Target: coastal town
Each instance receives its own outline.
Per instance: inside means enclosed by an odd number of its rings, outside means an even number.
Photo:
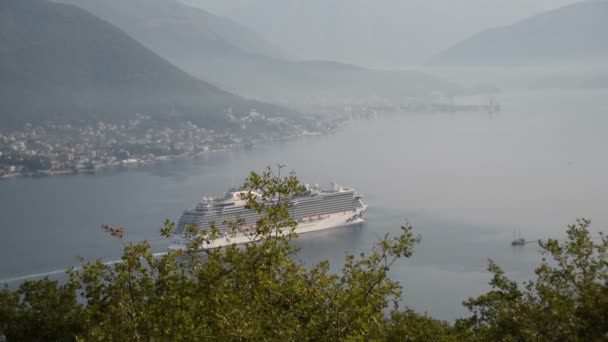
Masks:
[[[227,129],[219,130],[207,129],[189,121],[161,126],[147,116],[139,115],[134,119],[123,122],[101,122],[74,124],[51,124],[39,126],[27,124],[20,130],[0,131],[0,178],[6,178],[22,175],[67,175],[79,173],[89,173],[101,168],[124,165],[139,165],[165,160],[194,156],[210,152],[252,148],[255,143],[269,141],[310,134],[317,134],[329,128],[319,124],[317,129],[311,127],[311,120],[305,123],[285,120],[281,118],[267,118],[253,111],[246,120],[239,118],[239,129]],[[248,130],[246,124],[254,120],[264,120],[264,124],[275,127],[275,129],[262,131],[253,129]]]

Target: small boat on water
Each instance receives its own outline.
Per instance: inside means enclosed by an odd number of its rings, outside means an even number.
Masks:
[[[519,235],[516,239],[515,234],[515,230],[513,234],[514,235],[513,240],[511,243],[512,246],[522,246],[526,244],[528,242],[523,238],[521,236],[521,231],[519,231]]]

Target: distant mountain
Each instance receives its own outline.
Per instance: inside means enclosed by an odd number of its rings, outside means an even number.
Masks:
[[[21,125],[26,122],[37,122],[62,120],[67,121],[91,119],[123,119],[138,113],[146,114],[169,120],[184,119],[192,120],[209,127],[225,127],[230,124],[224,112],[230,106],[234,112],[248,112],[253,106],[260,111],[281,111],[277,107],[243,99],[190,76],[152,52],[114,26],[74,6],[38,0],[1,0],[0,5],[0,126],[7,127]]]
[[[208,58],[217,58],[227,54],[239,54],[243,55],[260,54],[268,56],[278,57],[282,54],[277,48],[252,31],[228,19],[211,14],[199,8],[191,7],[173,0],[54,0],[60,2],[76,5],[109,22],[120,28],[149,48],[173,62],[190,63],[189,59],[193,56]]]
[[[228,17],[255,30],[273,43],[303,59],[318,59],[342,61],[353,64],[386,68],[399,68],[424,64],[436,53],[461,40],[486,28],[505,25],[540,12],[576,2],[580,0],[519,0],[513,1],[451,0],[410,1],[398,0],[247,0],[179,0],[201,7],[215,14]]]
[[[608,60],[608,39],[605,35],[608,31],[608,1],[602,0],[588,0],[537,15],[510,26],[492,29],[482,32],[459,43],[434,57],[430,63],[434,64],[475,65],[512,65],[556,63],[599,59]]]
[[[340,63],[323,61],[310,61],[300,62],[287,60],[260,37],[229,20],[212,15],[199,8],[195,8],[174,0],[57,0],[75,4],[116,25],[149,48],[189,73],[236,93],[261,100],[287,104],[321,102],[343,103],[354,99],[364,101],[388,97],[394,100],[435,91],[453,91],[457,86],[418,72],[382,72]]]

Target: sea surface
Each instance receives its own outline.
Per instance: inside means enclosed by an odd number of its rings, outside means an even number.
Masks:
[[[397,234],[406,218],[423,238],[412,258],[398,263],[391,271],[392,277],[402,282],[405,290],[403,304],[441,319],[451,320],[468,314],[461,301],[487,291],[490,275],[485,269],[490,258],[504,267],[510,277],[519,281],[531,279],[540,256],[536,243],[514,248],[509,244],[517,230],[528,240],[564,237],[565,227],[579,217],[592,218],[594,231],[608,231],[608,90],[549,90],[538,91],[522,90],[500,94],[497,98],[502,106],[501,113],[405,113],[379,114],[375,120],[352,120],[337,133],[327,136],[302,138],[278,144],[257,146],[251,151],[212,153],[198,159],[166,162],[135,168],[106,170],[94,175],[13,179],[0,181],[0,278],[13,286],[30,275],[50,274],[55,276],[71,265],[77,265],[76,256],[111,261],[119,257],[122,245],[100,230],[102,223],[125,227],[128,240],[149,240],[157,252],[162,252],[168,244],[158,233],[164,219],[177,220],[183,210],[192,207],[201,196],[221,195],[232,185],[240,185],[251,170],[262,171],[266,165],[284,164],[286,170],[294,170],[304,183],[327,185],[332,181],[357,188],[370,206],[364,224],[302,235],[297,243],[301,248],[301,260],[309,265],[327,258],[338,270],[346,252],[365,252],[386,233]]]

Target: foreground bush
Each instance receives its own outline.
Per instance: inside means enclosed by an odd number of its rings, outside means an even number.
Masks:
[[[46,280],[24,283],[17,292],[5,290],[1,293],[0,329],[9,340],[73,340],[78,337],[90,340],[267,340],[349,340],[387,338],[386,331],[401,332],[396,328],[389,329],[390,321],[385,310],[396,310],[401,297],[401,286],[387,277],[390,267],[399,258],[411,256],[418,238],[413,235],[410,225],[403,227],[402,234],[395,238],[386,237],[375,246],[371,254],[347,255],[341,273],[332,273],[327,261],[307,268],[297,261],[298,250],[291,244],[296,223],[288,215],[288,197],[305,190],[293,174],[283,178],[269,170],[261,174],[253,173],[246,179],[244,197],[251,208],[263,214],[251,236],[252,242],[244,245],[198,251],[204,240],[214,238],[219,233],[212,227],[204,231],[196,227],[188,227],[191,244],[186,251],[172,251],[159,258],[154,257],[147,242],[125,244],[121,262],[109,266],[101,262],[83,263],[82,271],[69,270],[70,280],[65,286]],[[122,242],[122,228],[103,227]],[[174,224],[167,221],[162,235],[171,236]],[[399,317],[399,321],[415,319],[412,313]],[[425,331],[418,331],[415,336],[424,337]],[[424,318],[431,325],[440,323]],[[76,301],[76,292],[84,300]],[[232,222],[233,227],[238,227],[240,222]]]
[[[419,240],[407,223],[398,237],[385,236],[369,254],[347,255],[340,272],[331,272],[327,260],[307,268],[297,261],[298,251],[293,245],[295,222],[288,216],[289,196],[305,190],[293,174],[282,178],[279,167],[277,176],[270,169],[263,173],[251,173],[244,185],[244,198],[252,209],[262,214],[250,243],[218,249],[199,250],[205,241],[218,236],[216,228],[188,227],[189,247],[183,251],[171,251],[161,257],[154,257],[147,242],[124,243],[122,229],[106,226],[105,230],[125,245],[121,262],[109,265],[101,262],[84,262],[80,270],[69,270],[69,281],[63,284],[47,280],[24,282],[17,291],[0,290],[0,331],[10,341],[45,341],[106,340],[122,341],[271,340],[289,341],[315,340],[440,341],[472,340],[489,341],[588,341],[608,339],[608,240],[602,236],[600,242],[594,242],[589,233],[589,221],[581,220],[568,228],[568,241],[561,242],[550,240],[539,245],[551,260],[543,260],[536,272],[539,279],[521,286],[508,279],[498,265],[491,263],[489,269],[493,274],[490,292],[464,303],[473,314],[451,325],[397,306],[402,301],[400,284],[388,278],[389,269],[398,259],[410,257]],[[173,233],[174,223],[167,221],[161,233],[168,237]],[[231,222],[236,229],[243,222]]]
[[[475,299],[470,299],[463,304],[474,314],[469,318],[458,321],[456,325],[466,338],[484,341],[495,340],[516,341],[608,341],[608,239],[601,233],[598,242],[593,241],[589,231],[590,221],[581,218],[576,224],[568,227],[567,240],[561,243],[552,239],[539,243],[545,257],[536,271],[537,279],[521,286],[506,277],[503,270],[491,261],[488,269],[494,274],[491,283],[492,291]]]

